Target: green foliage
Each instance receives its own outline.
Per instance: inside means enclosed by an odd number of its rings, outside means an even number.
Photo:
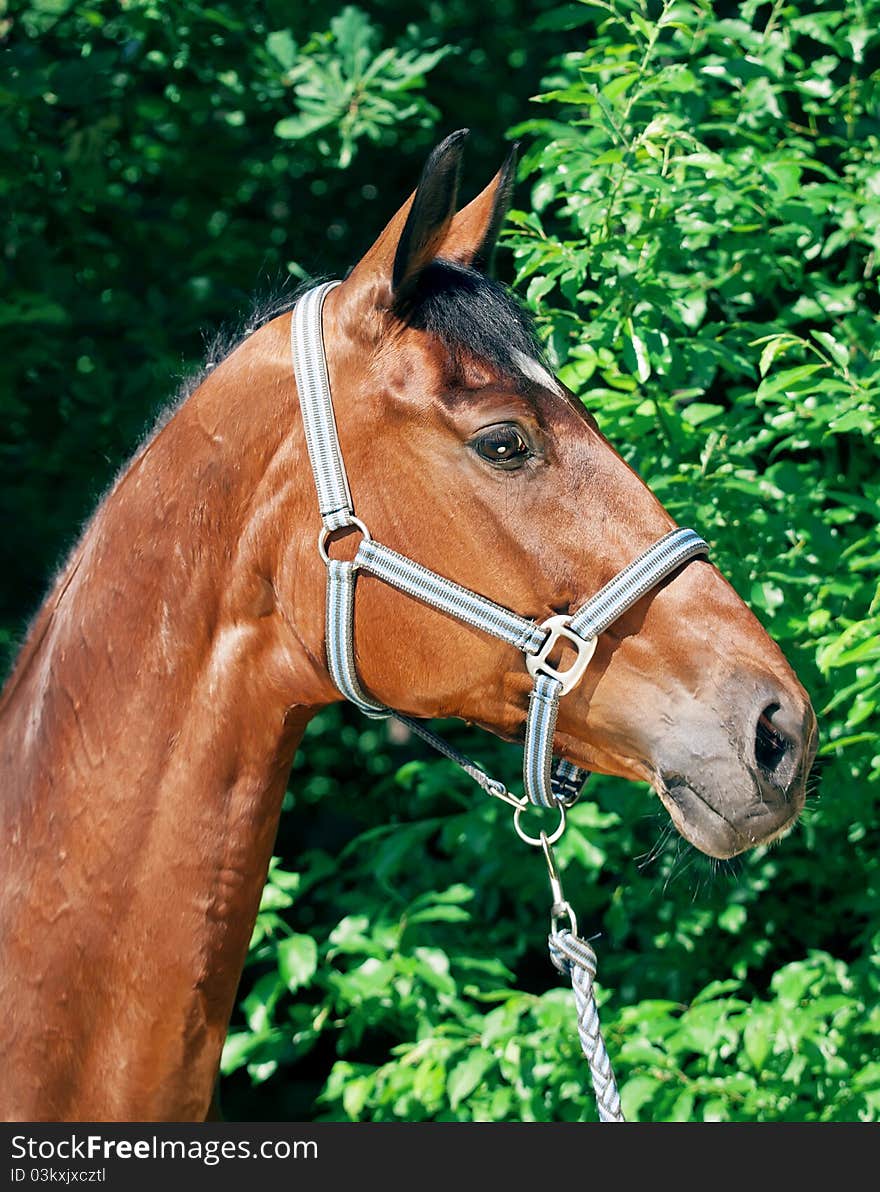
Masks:
[[[421,127],[430,127],[440,114],[416,91],[425,85],[425,77],[453,47],[442,47],[430,52],[394,47],[379,50],[379,32],[362,10],[349,6],[331,20],[328,34],[314,38],[300,51],[288,29],[270,33],[265,46],[284,69],[283,82],[293,88],[299,110],[296,115],[283,118],[275,126],[275,134],[285,140],[300,140],[321,133],[314,142],[320,154],[343,168],[350,164],[360,138],[394,143],[400,126],[416,120]],[[418,31],[409,31],[414,41]]]
[[[772,976],[770,998],[746,1000],[736,996],[736,982],[715,982],[686,1007],[646,1002],[623,1013],[615,1027],[621,1033],[620,1060],[632,1073],[622,1088],[622,1104],[629,1120],[700,1121],[837,1121],[876,1120],[880,1102],[880,1069],[875,1061],[877,1024],[866,1021],[866,1008],[856,992],[861,982],[844,964],[818,951],[781,968]],[[876,998],[877,975],[868,973],[863,988]]]
[[[10,561],[0,615],[21,618],[36,606],[47,572],[180,380],[203,355],[202,336],[246,316],[256,290],[282,291],[309,271],[339,268],[364,247],[361,228],[387,219],[385,205],[367,220],[364,209],[378,203],[377,157],[357,186],[341,172],[364,142],[383,155],[380,175],[397,202],[405,195],[429,143],[436,110],[423,98],[427,78],[453,47],[430,48],[437,37],[411,26],[392,37],[357,7],[321,13],[287,3],[174,3],[42,0],[16,7],[0,30],[0,200],[4,215],[4,251],[0,260],[0,379],[4,418],[0,499]],[[399,152],[401,138],[413,158]]]
[[[674,515],[710,534],[715,558],[783,646],[819,703],[826,780],[836,797],[807,818],[807,837],[826,846],[808,871],[816,889],[841,890],[857,850],[862,906],[876,890],[875,833],[877,760],[878,638],[878,405],[880,370],[875,271],[880,238],[878,79],[864,68],[865,49],[876,37],[878,5],[741,5],[736,19],[717,19],[711,5],[668,1],[655,19],[631,4],[605,9],[588,50],[567,55],[542,101],[560,111],[523,127],[534,138],[525,167],[533,179],[533,211],[518,214],[512,242],[522,283],[541,320],[554,361]],[[827,831],[846,833],[839,864],[828,866]]]
[[[552,362],[675,516],[710,538],[714,557],[794,663],[820,714],[822,773],[798,829],[779,844],[720,867],[685,849],[646,789],[594,777],[557,850],[566,891],[598,953],[602,1019],[628,1116],[642,1120],[876,1121],[880,1116],[877,905],[880,663],[877,270],[880,229],[878,82],[873,70],[880,2],[591,3],[411,6],[386,2],[368,9],[282,2],[159,5],[35,0],[4,19],[0,200],[7,209],[0,322],[5,584],[0,643],[11,648],[57,554],[184,368],[198,358],[200,334],[242,311],[250,291],[307,271],[343,271],[411,188],[431,140],[457,126],[474,128],[473,190],[498,166],[504,129],[524,140],[519,210],[510,216],[502,262],[536,316]],[[338,706],[311,722],[298,757],[224,1060],[224,1106],[230,1117],[380,1120],[593,1120],[571,998],[545,954],[548,894],[542,859],[513,836],[507,809],[483,799],[449,765]],[[515,786],[518,751],[453,723],[447,735]]]

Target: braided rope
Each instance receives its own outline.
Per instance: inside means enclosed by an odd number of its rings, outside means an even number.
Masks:
[[[596,954],[588,943],[568,930],[552,931],[548,940],[551,959],[558,971],[571,978],[577,1011],[578,1031],[583,1051],[589,1065],[596,1098],[599,1118],[603,1122],[625,1122],[612,1066],[603,1040],[593,988],[597,964]]]

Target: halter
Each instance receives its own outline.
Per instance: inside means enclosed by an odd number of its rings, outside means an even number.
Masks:
[[[366,525],[355,516],[335,423],[322,330],[322,309],[326,295],[341,282],[331,280],[308,291],[295,306],[290,327],[293,364],[322,522],[317,548],[327,568],[326,647],[330,676],[340,692],[370,717],[393,716],[465,770],[483,789],[522,810],[525,804],[507,793],[506,788],[420,723],[375,701],[362,689],[356,669],[354,646],[354,603],[357,572],[362,571],[435,608],[520,650],[534,682],[528,701],[523,768],[524,789],[531,803],[543,807],[566,807],[576,800],[589,773],[564,760],[553,763],[552,746],[560,698],[578,685],[594,653],[598,635],[681,565],[708,552],[708,544],[691,529],[678,528],[663,536],[571,614],[552,616],[539,624],[445,578],[373,539]],[[356,528],[362,536],[353,562],[331,559],[326,548],[332,533],[347,527]],[[576,649],[575,660],[563,670],[548,660],[563,639]]]

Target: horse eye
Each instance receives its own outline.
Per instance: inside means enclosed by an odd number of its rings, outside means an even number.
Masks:
[[[520,465],[533,454],[528,443],[519,429],[512,425],[502,425],[491,428],[472,441],[471,445],[478,455],[487,462],[496,466],[512,468]]]

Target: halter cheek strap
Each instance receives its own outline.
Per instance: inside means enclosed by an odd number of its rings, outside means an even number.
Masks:
[[[486,792],[520,805],[502,784],[419,722],[391,710],[364,691],[357,673],[354,644],[354,610],[357,573],[363,571],[475,629],[498,638],[524,654],[526,667],[534,680],[527,711],[523,777],[527,799],[539,806],[567,806],[577,798],[588,772],[564,760],[553,763],[552,746],[560,698],[580,681],[594,653],[597,635],[683,563],[708,552],[707,543],[690,529],[675,529],[656,542],[571,615],[556,615],[539,624],[435,573],[375,540],[355,514],[338,438],[323,342],[322,310],[325,297],[339,282],[334,280],[311,289],[296,303],[291,322],[293,365],[322,522],[317,546],[327,569],[326,645],[329,673],[339,691],[369,717],[394,716],[429,744],[462,767]],[[331,533],[354,526],[363,535],[353,562],[330,559],[326,546]],[[552,665],[549,658],[562,639],[575,648],[576,658],[564,671]]]

